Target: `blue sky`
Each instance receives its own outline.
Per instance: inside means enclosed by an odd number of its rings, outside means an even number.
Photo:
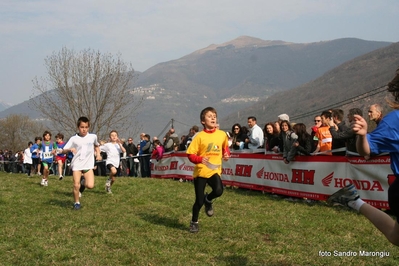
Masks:
[[[44,64],[44,59],[53,53],[59,51],[64,47],[78,51],[90,48],[104,53],[121,54],[122,59],[133,66],[135,70],[144,71],[158,63],[174,60],[211,44],[222,44],[243,35],[259,38],[265,40],[280,40],[299,43],[316,42],[348,37],[353,37],[365,40],[399,42],[399,0],[257,0],[203,0],[199,1],[185,0],[167,1],[137,0],[56,0],[0,0],[0,101],[15,104],[28,100],[32,93],[32,78],[48,76]]]

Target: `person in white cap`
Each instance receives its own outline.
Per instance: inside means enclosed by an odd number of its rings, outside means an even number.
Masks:
[[[289,118],[290,117],[286,114],[280,114],[278,117],[279,122],[286,120],[286,121],[290,121]]]

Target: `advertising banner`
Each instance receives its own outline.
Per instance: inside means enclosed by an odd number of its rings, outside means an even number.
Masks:
[[[332,194],[346,185],[353,183],[356,187],[362,199],[374,206],[381,209],[389,209],[387,198],[387,190],[394,177],[390,168],[390,159],[388,155],[374,157],[366,161],[363,157],[351,156],[296,156],[294,161],[285,164],[281,155],[277,154],[232,153],[230,159],[222,164],[222,180],[225,185],[235,186],[255,190],[259,190],[287,196],[317,200],[326,200]],[[179,178],[191,180],[194,166],[188,159],[186,153],[182,152],[165,154],[163,159],[152,164],[152,177],[159,178]]]

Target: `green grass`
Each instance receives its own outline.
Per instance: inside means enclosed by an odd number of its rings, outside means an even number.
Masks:
[[[194,196],[193,183],[160,179],[118,178],[113,187],[113,194],[104,193],[105,177],[96,177],[95,189],[85,191],[81,200],[82,210],[73,211],[72,180],[69,176],[62,181],[50,176],[48,187],[40,187],[40,177],[29,177],[18,174],[8,174],[0,172],[0,265],[398,265],[397,249],[361,215],[345,209],[328,207],[322,202],[311,205],[301,202],[291,202],[254,191],[228,188],[214,203],[215,215],[209,219],[201,209],[199,234],[188,233]],[[334,256],[334,251],[348,252],[361,250],[390,252],[388,257]],[[319,257],[319,251],[332,252],[330,257]]]

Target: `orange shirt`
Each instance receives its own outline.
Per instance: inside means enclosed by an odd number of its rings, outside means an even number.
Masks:
[[[328,151],[332,149],[332,136],[329,129],[329,126],[323,126],[319,127],[315,135],[318,139],[318,144],[320,147],[320,148],[319,152],[323,152]],[[324,154],[328,155],[332,155],[331,151],[327,153]]]

